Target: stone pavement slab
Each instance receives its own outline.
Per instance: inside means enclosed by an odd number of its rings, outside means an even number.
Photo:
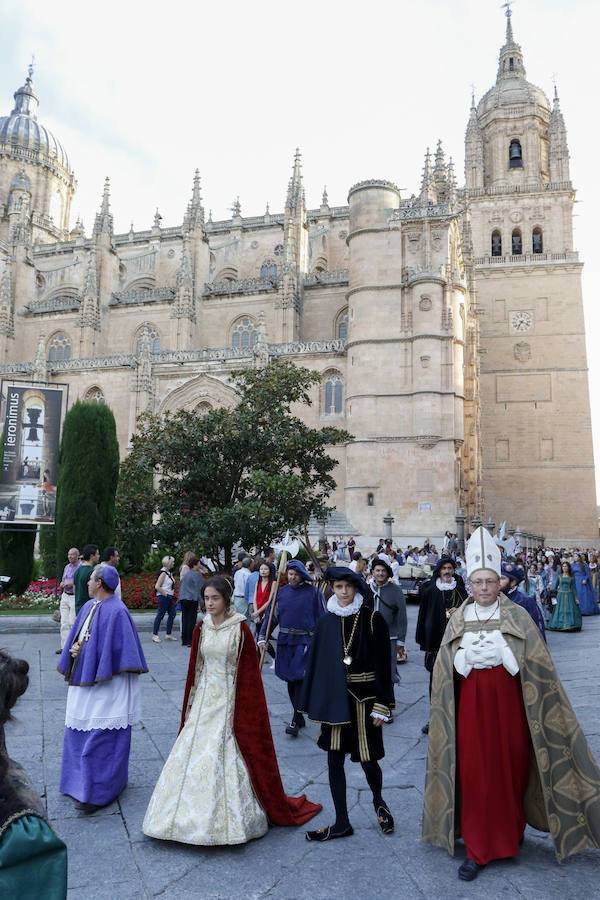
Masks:
[[[43,794],[52,823],[69,847],[69,900],[148,900],[155,897],[202,900],[261,900],[265,898],[327,900],[331,898],[433,900],[491,899],[568,900],[573,897],[600,898],[600,853],[587,852],[558,866],[548,837],[528,829],[520,859],[491,864],[473,885],[465,885],[455,876],[462,852],[454,860],[442,851],[419,842],[427,741],[419,730],[428,717],[428,677],[417,649],[409,640],[409,663],[401,667],[402,684],[396,689],[397,715],[393,724],[385,727],[384,792],[396,819],[396,832],[390,836],[381,835],[374,816],[369,792],[360,766],[347,762],[348,800],[355,838],[323,845],[307,844],[302,829],[272,828],[264,838],[238,848],[200,848],[150,840],[142,834],[141,825],[150,795],[177,733],[188,655],[178,642],[152,644],[145,617],[138,622],[151,673],[142,677],[143,717],[133,734],[129,786],[117,801],[92,816],[83,816],[58,790],[66,693],[66,685],[56,671],[56,631],[44,631],[40,623],[28,631],[22,620],[7,627],[0,616],[0,646],[30,661],[30,688],[15,710],[15,720],[7,726],[8,752],[25,766],[37,788]],[[290,715],[286,689],[266,664],[264,678],[273,732],[284,784],[289,793],[304,792],[325,806],[314,827],[331,823],[333,812],[327,781],[326,756],[316,745],[318,727],[310,723],[295,741],[283,733]],[[594,752],[600,757],[600,617],[585,619],[582,634],[549,634],[549,643],[562,678]],[[409,608],[409,634],[414,634],[416,608]]]

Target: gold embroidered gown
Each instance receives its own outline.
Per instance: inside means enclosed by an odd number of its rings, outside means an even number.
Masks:
[[[198,845],[223,845],[240,844],[264,835],[268,829],[267,818],[253,791],[245,763],[236,743],[233,727],[235,699],[235,676],[243,615],[235,613],[215,628],[209,615],[204,620],[198,654],[196,688],[185,726],[179,735],[166,762],[153,793],[143,823],[143,831],[147,836]]]

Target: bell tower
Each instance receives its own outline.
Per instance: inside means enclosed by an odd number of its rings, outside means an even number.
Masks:
[[[507,520],[545,536],[549,545],[586,545],[597,540],[598,531],[581,279],[582,263],[574,246],[572,221],[575,192],[569,178],[569,154],[566,129],[556,90],[552,109],[544,91],[527,81],[523,52],[514,39],[510,6],[495,84],[471,110],[465,138],[466,197],[472,233],[475,286],[480,317],[482,470],[485,513],[498,521]]]

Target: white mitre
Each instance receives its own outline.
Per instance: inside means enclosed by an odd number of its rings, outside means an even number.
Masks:
[[[469,578],[476,572],[483,569],[489,569],[501,576],[501,553],[499,548],[493,538],[484,526],[477,528],[468,541],[465,549],[467,573]]]

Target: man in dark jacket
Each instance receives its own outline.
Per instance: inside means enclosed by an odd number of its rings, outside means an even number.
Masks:
[[[447,623],[454,610],[460,606],[466,598],[467,592],[462,578],[456,574],[457,563],[451,557],[442,557],[434,569],[431,578],[419,586],[419,612],[416,633],[416,641],[425,655],[424,664],[430,675],[429,693],[431,697],[431,685],[433,669]],[[428,734],[429,722],[422,727],[422,734]]]
[[[397,653],[403,657],[401,661],[406,661],[406,652],[404,648],[406,638],[407,624],[406,602],[402,588],[393,582],[393,571],[390,565],[384,560],[378,557],[373,561],[372,568],[373,580],[371,587],[373,594],[373,610],[380,612],[388,627],[390,635],[391,668],[393,684],[398,684],[400,680],[397,671]]]

